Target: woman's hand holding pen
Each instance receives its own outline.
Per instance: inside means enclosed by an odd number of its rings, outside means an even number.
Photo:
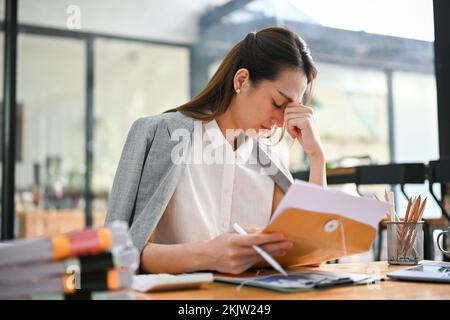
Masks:
[[[257,263],[263,261],[262,257],[252,248],[252,245],[258,245],[273,257],[283,256],[294,245],[289,241],[283,241],[284,235],[280,233],[273,233],[267,234],[259,233],[260,229],[254,228],[245,229],[249,235],[240,235],[233,232],[223,234],[208,242],[206,252],[209,258],[208,269],[215,270],[224,273],[238,274],[247,270]]]
[[[290,134],[292,138],[296,138],[302,146],[309,158],[324,157],[323,149],[318,131],[314,119],[313,108],[305,106],[299,103],[291,102],[286,105],[284,116],[285,125],[289,134]]]

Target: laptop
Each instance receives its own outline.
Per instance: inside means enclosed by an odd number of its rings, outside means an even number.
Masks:
[[[387,274],[388,277],[393,279],[414,281],[435,282],[439,282],[450,283],[450,262],[434,261],[432,262],[425,262],[416,266],[405,269],[395,271]]]

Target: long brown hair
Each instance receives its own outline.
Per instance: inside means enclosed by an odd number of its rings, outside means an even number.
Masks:
[[[230,104],[235,91],[233,82],[235,74],[240,68],[246,68],[249,72],[250,79],[252,86],[257,86],[261,80],[275,80],[281,71],[286,68],[295,68],[304,70],[308,81],[307,98],[306,104],[310,104],[312,96],[312,83],[317,75],[317,69],[305,41],[295,33],[286,28],[278,27],[269,27],[256,32],[249,33],[246,37],[235,45],[227,54],[217,70],[204,89],[188,102],[176,108],[166,111],[171,112],[179,111],[184,114],[198,120],[209,121],[224,113]]]

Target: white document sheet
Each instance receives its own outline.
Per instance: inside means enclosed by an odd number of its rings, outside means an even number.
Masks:
[[[212,282],[214,280],[213,273],[202,273],[180,274],[175,275],[169,274],[153,274],[137,275],[133,276],[132,289],[138,291],[143,292],[154,291],[173,290],[180,289],[195,288],[199,287],[204,283]]]
[[[294,184],[289,188],[272,217],[271,222],[285,209],[290,208],[297,208],[305,210],[339,215],[371,226],[376,227],[382,218],[389,210],[392,206],[389,204],[373,199],[352,196],[339,191],[322,188],[322,187],[299,180],[295,180]]]

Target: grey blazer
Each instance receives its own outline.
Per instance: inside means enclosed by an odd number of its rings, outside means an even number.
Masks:
[[[116,220],[128,221],[131,239],[141,253],[163,214],[169,202],[184,171],[185,163],[174,163],[171,156],[173,149],[178,146],[183,139],[175,139],[175,132],[178,128],[192,135],[194,128],[194,119],[179,112],[172,112],[154,116],[140,118],[134,122],[128,134],[121,156],[108,202],[108,208],[106,223]],[[263,166],[270,165],[276,169],[270,175],[276,184],[285,192],[293,181],[292,176],[287,168],[268,153],[266,148],[260,143],[255,143],[253,151],[257,156],[258,162]],[[184,140],[186,148],[190,147],[189,137]]]

